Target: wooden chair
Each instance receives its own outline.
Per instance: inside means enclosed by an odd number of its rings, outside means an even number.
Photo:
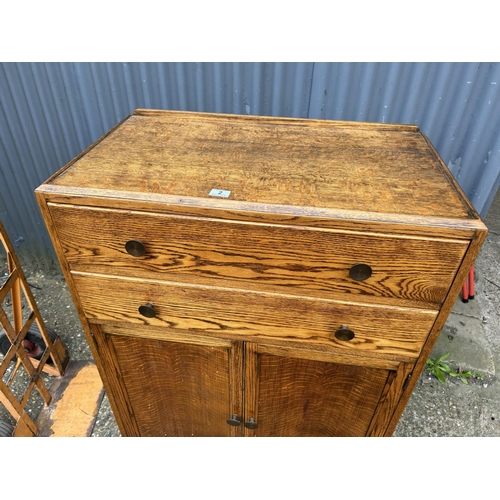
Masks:
[[[6,252],[8,271],[8,275],[5,281],[0,287],[0,330],[4,331],[11,345],[0,364],[0,401],[10,413],[17,423],[14,430],[14,436],[35,436],[39,433],[37,426],[25,409],[35,387],[47,406],[51,402],[51,396],[41,377],[42,372],[52,375],[59,376],[63,375],[69,358],[61,341],[58,337],[53,341],[45,325],[17,257],[3,225],[0,220],[0,241]],[[38,360],[30,355],[28,344],[26,337],[35,323],[45,344],[45,348]],[[14,394],[11,389],[14,378],[22,366],[26,372],[30,380],[22,395]],[[6,309],[4,304],[10,293],[11,315]],[[23,319],[22,293],[27,304]],[[15,362],[13,369],[4,377],[9,368],[10,362]]]

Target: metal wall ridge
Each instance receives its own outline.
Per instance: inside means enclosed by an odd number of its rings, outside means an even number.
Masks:
[[[36,187],[136,108],[149,108],[392,123],[416,124],[429,138],[479,212],[485,216],[500,183],[500,63],[475,62],[411,63],[381,62],[360,63],[306,62],[142,63],[136,62],[20,63],[0,63],[0,217],[24,262],[46,269],[54,266],[55,256],[33,193]]]

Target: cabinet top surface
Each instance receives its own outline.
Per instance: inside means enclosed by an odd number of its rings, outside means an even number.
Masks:
[[[236,202],[294,206],[411,215],[424,217],[471,218],[471,213],[442,162],[417,127],[413,126],[346,122],[147,110],[138,110],[103,139],[99,141],[82,156],[47,182],[53,186],[95,189],[211,199],[211,190],[230,191],[228,199]]]

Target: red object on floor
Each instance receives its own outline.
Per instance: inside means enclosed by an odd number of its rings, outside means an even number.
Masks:
[[[469,297],[470,299],[474,299],[475,290],[474,285],[474,264],[473,264],[469,273],[468,281],[469,287]]]
[[[465,281],[462,287],[462,302],[467,303],[470,299],[474,299],[475,290],[474,285],[474,264],[473,264]]]

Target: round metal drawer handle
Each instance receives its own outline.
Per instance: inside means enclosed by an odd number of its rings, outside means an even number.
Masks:
[[[371,276],[372,272],[372,268],[368,265],[363,263],[359,263],[352,266],[349,272],[349,276],[353,279],[357,281],[363,281],[367,279]]]
[[[354,332],[345,325],[342,325],[335,333],[335,337],[339,340],[345,341],[349,341],[353,339],[355,336]]]
[[[145,305],[141,305],[138,310],[141,315],[148,318],[153,318],[156,316],[156,312],[154,308],[152,303],[149,303]]]
[[[146,250],[144,244],[139,240],[129,240],[125,245],[126,252],[135,257],[139,257],[143,256],[146,252]]]

